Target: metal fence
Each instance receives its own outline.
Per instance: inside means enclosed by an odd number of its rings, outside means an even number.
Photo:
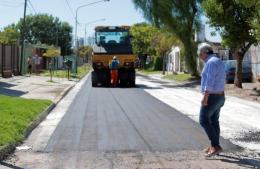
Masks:
[[[18,46],[14,45],[11,46],[7,45],[1,45],[0,43],[0,76],[4,77],[5,78],[11,77],[13,75],[18,75],[19,73],[19,62],[20,50]]]
[[[24,58],[22,62],[20,59],[20,50],[19,46],[13,45],[1,45],[0,43],[0,78],[1,76],[5,78],[11,77],[14,75],[23,75],[27,73],[28,71],[28,67],[27,63],[28,57],[32,57],[32,71],[35,73],[48,69],[48,65],[47,60],[44,56],[43,58],[44,49],[40,47],[36,47],[31,45],[25,45],[24,54]],[[72,55],[68,56],[62,56],[54,58],[54,69],[56,70],[60,69],[64,69],[64,60],[67,59],[71,60],[73,64],[72,65],[72,73],[76,73],[76,57],[75,55]],[[78,58],[78,66],[82,65],[85,61],[84,58]],[[22,65],[19,64],[22,63]]]

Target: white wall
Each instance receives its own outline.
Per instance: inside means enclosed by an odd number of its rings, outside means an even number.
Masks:
[[[256,46],[252,45],[250,49],[249,50],[246,55],[247,55],[245,59],[250,59],[252,65],[252,69],[254,80],[255,81],[256,81],[260,82],[260,44],[259,44]]]

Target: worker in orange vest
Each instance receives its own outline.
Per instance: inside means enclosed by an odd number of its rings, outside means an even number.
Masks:
[[[120,63],[116,56],[114,56],[112,61],[111,62],[110,66],[111,72],[110,71],[111,75],[111,85],[112,87],[116,87],[118,84],[118,68],[120,64]]]

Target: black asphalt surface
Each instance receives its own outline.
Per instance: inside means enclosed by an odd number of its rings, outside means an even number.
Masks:
[[[84,85],[71,105],[69,109],[57,127],[49,141],[47,146],[44,152],[72,152],[83,151],[112,152],[116,151],[123,152],[145,151],[174,152],[185,150],[203,150],[209,143],[209,142],[200,126],[195,122],[184,115],[148,94],[141,88],[91,88],[90,77]],[[222,139],[222,144],[225,149],[231,149],[235,147],[229,142]]]

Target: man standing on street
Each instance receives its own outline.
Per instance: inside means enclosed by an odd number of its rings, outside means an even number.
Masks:
[[[202,77],[201,82],[201,90],[203,94],[203,98],[201,102],[200,117],[200,124],[204,129],[211,143],[210,147],[205,149],[206,156],[209,157],[219,154],[222,150],[219,140],[220,138],[220,130],[219,119],[221,107],[224,105],[225,99],[224,91],[225,77],[224,63],[214,54],[213,55],[213,50],[211,46],[205,43],[199,46],[198,53],[199,57],[206,63],[203,69],[201,77]]]
[[[27,65],[28,69],[27,67],[27,72],[29,73],[29,77],[32,73],[32,59],[30,55],[27,60]]]

